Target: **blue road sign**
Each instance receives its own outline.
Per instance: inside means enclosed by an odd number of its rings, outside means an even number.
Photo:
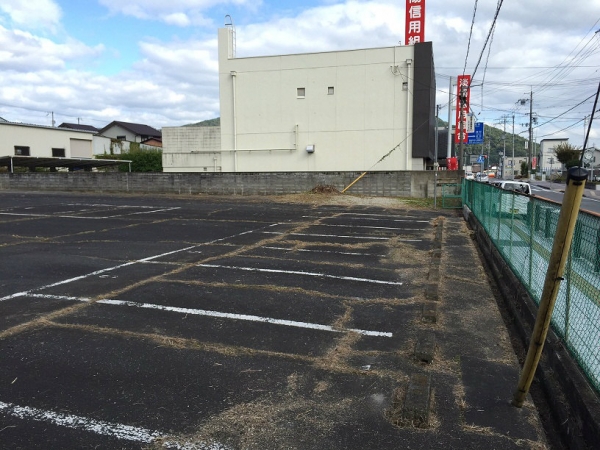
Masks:
[[[479,157],[477,159],[477,163],[484,163],[485,161],[485,159],[483,155],[479,155]]]
[[[474,132],[472,133],[468,133],[468,140],[467,144],[483,144],[484,140],[484,123],[482,122],[477,122],[475,125]]]

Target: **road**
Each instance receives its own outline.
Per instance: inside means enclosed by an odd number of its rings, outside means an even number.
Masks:
[[[555,202],[562,203],[564,193],[565,185],[561,183],[541,182],[531,182],[532,191],[535,196],[544,198]],[[581,209],[595,214],[600,215],[600,191],[593,191],[589,189],[586,189],[582,200]]]

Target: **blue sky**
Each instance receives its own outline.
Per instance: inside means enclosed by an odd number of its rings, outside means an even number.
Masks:
[[[0,116],[7,120],[50,125],[52,111],[57,122],[81,122],[101,127],[113,120],[146,123],[155,127],[181,125],[219,116],[217,46],[217,31],[229,13],[237,28],[237,53],[238,57],[394,46],[404,38],[404,1],[380,0],[261,0],[0,0]],[[575,145],[583,144],[583,117],[591,113],[593,99],[585,99],[594,94],[600,80],[600,28],[600,0],[588,0],[585,8],[574,8],[571,0],[553,0],[551,8],[546,0],[506,1],[501,9],[489,53],[481,52],[498,2],[478,2],[468,58],[467,51],[475,0],[427,0],[426,39],[433,42],[437,84],[437,102],[442,105],[441,116],[447,117],[449,77],[461,74],[466,61],[466,73],[471,73],[482,53],[483,57],[473,84],[483,84],[471,93],[474,112],[489,125],[495,125],[504,114],[515,114],[516,132],[523,132],[527,109],[516,102],[533,88],[535,112],[541,125],[536,131],[537,138],[569,137]],[[591,138],[600,146],[600,134],[596,125]]]

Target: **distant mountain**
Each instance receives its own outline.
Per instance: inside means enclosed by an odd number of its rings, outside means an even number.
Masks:
[[[205,126],[203,127],[210,126],[220,126],[220,117],[217,118],[211,119],[210,119],[195,123],[184,125],[186,127],[192,127]]]

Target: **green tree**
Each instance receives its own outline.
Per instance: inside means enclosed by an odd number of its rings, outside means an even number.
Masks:
[[[557,159],[568,168],[579,165],[579,160],[581,153],[580,149],[566,142],[563,142],[555,147],[554,153],[555,153]]]
[[[522,161],[520,167],[520,175],[523,177],[528,177],[529,173],[528,174],[529,170],[528,164],[526,161]]]

